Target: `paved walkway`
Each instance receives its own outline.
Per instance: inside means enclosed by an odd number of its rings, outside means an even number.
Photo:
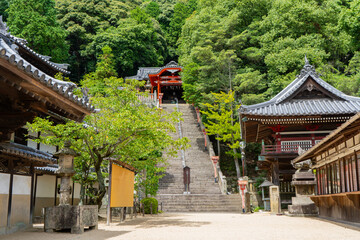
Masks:
[[[6,236],[0,236],[1,240],[40,240],[47,239],[56,240],[60,239],[65,240],[115,240],[119,239],[134,240],[216,240],[233,240],[240,239],[263,240],[323,240],[340,240],[344,239],[349,240],[360,240],[360,232],[317,219],[286,217],[288,216],[275,216],[265,213],[258,213],[246,215],[238,214],[216,213],[190,213],[180,214],[163,214],[151,217],[141,217],[121,223],[114,223],[110,226],[106,226],[103,222],[99,224],[99,229],[88,231],[81,235],[72,235],[66,232],[48,233],[42,232],[41,225],[37,225],[34,229]]]

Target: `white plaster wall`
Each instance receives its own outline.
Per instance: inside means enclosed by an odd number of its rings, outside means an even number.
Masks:
[[[37,149],[37,143],[29,139],[28,138],[27,146],[32,148]],[[35,137],[37,137],[38,136],[37,132],[28,132],[29,135]]]
[[[43,176],[38,176],[37,184],[37,188],[36,197],[52,197],[53,199],[55,192],[55,181],[56,177],[52,175],[41,175]],[[60,181],[59,182],[60,184]]]
[[[27,176],[14,175],[13,182],[13,194],[16,195],[30,195],[31,189],[31,177]]]
[[[74,189],[74,198],[80,198],[80,194],[81,186],[80,184],[75,182]],[[71,188],[73,183],[73,182],[71,179]]]
[[[9,192],[10,175],[11,174],[8,174],[0,173],[0,194],[8,194]]]
[[[47,145],[40,143],[40,149],[38,150],[45,152],[52,153],[52,154],[56,152],[56,147],[54,146]]]

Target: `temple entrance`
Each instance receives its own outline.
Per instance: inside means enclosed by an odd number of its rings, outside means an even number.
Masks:
[[[163,92],[162,103],[175,103],[177,99],[179,103],[185,103],[184,99],[183,98],[183,90],[181,86],[162,86],[161,89],[162,94]]]

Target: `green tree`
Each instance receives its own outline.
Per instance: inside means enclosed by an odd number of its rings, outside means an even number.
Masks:
[[[91,98],[92,103],[100,110],[84,118],[85,124],[69,121],[62,124],[55,124],[48,119],[36,118],[32,124],[28,124],[30,130],[37,131],[50,135],[37,140],[44,143],[63,147],[66,141],[71,141],[71,147],[81,155],[76,158],[75,167],[78,172],[76,177],[82,185],[83,189],[87,185],[97,182],[99,186],[98,190],[86,193],[91,197],[91,202],[101,206],[101,201],[106,191],[103,179],[107,176],[107,158],[114,158],[132,165],[140,172],[144,172],[145,182],[151,182],[152,186],[145,190],[147,194],[156,194],[159,176],[157,172],[165,170],[161,168],[157,169],[158,164],[166,162],[163,156],[155,153],[166,151],[169,156],[173,156],[179,148],[187,146],[187,139],[173,140],[169,133],[175,131],[174,125],[178,117],[178,113],[170,114],[155,108],[149,107],[138,100],[139,92],[135,89],[140,85],[137,81],[126,83],[121,79],[113,76],[98,79],[92,78],[93,81],[104,83],[102,91],[96,90]],[[105,53],[102,57],[104,63],[99,63],[98,66],[102,67],[107,64],[111,69],[111,62],[107,61],[109,51],[105,48]],[[107,76],[101,74],[97,76]]]
[[[62,28],[59,25],[56,21],[56,13],[54,0],[11,0],[9,7],[6,11],[8,15],[7,22],[12,34],[16,36],[27,40],[30,47],[41,54],[51,56],[53,60],[59,62],[68,60],[68,46],[65,41],[66,31]]]
[[[94,38],[98,33],[103,32],[110,27],[116,27],[121,24],[120,20],[128,17],[130,11],[136,7],[142,1],[138,0],[105,0],[101,1],[93,0],[79,0],[75,1],[61,0],[56,0],[56,7],[58,11],[58,20],[62,27],[66,29],[68,33],[67,39],[70,46],[70,59],[72,78],[79,81],[85,73],[88,73],[95,70],[97,58],[101,53],[100,50],[96,56],[95,52],[86,51],[87,46],[92,42]],[[100,49],[103,47],[106,45],[102,45]]]
[[[9,8],[9,0],[0,0],[0,14],[3,18],[3,21],[6,22],[7,20],[8,14],[6,10]]]
[[[229,155],[233,157],[237,175],[237,178],[240,178],[241,174],[238,159],[240,155],[239,150],[240,142],[241,138],[240,133],[240,125],[238,120],[234,116],[234,112],[241,106],[235,102],[235,94],[231,89],[228,93],[221,92],[219,93],[212,93],[213,100],[213,104],[205,103],[204,106],[207,110],[201,111],[205,116],[207,121],[205,124],[206,130],[209,135],[215,135],[217,140],[221,141],[227,144],[231,151],[225,152]]]
[[[143,9],[137,8],[130,12],[130,17],[122,20],[118,27],[110,27],[106,30],[97,34],[93,39],[92,43],[87,46],[86,51],[86,55],[98,55],[102,48],[106,45],[110,46],[113,50],[115,58],[115,67],[120,76],[128,76],[135,73],[139,67],[148,66],[158,66],[163,65],[164,60],[166,57],[166,41],[163,35],[159,24],[153,19]]]

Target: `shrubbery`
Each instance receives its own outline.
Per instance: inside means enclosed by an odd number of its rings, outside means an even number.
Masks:
[[[150,214],[151,212],[151,206],[152,208],[152,214],[157,214],[158,212],[158,203],[157,199],[148,197],[149,198],[145,198],[141,200],[141,202],[144,208],[145,214]]]

